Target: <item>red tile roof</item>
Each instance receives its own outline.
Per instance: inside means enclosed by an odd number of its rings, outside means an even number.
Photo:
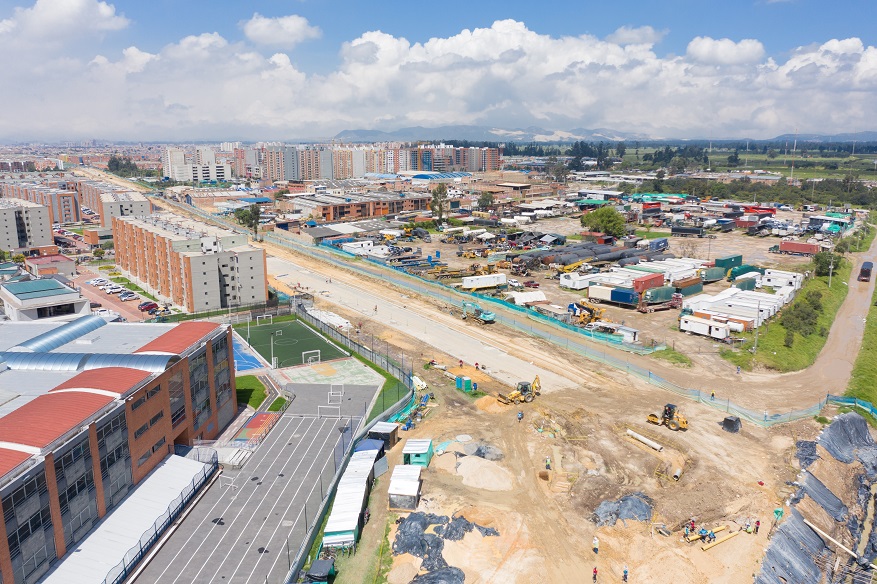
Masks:
[[[47,264],[69,262],[74,262],[75,260],[61,254],[54,254],[50,255],[28,258],[26,259],[27,263],[32,264],[40,265]]]
[[[177,355],[183,352],[191,346],[211,332],[218,328],[220,325],[214,323],[204,322],[185,322],[179,324],[173,329],[162,335],[133,352],[135,353],[154,352],[167,353]]]
[[[15,468],[30,457],[30,455],[24,452],[2,448],[0,448],[0,478]]]
[[[108,396],[84,392],[70,392],[68,393],[49,393],[38,397],[0,419],[0,442],[7,442],[43,448],[69,431],[77,427],[114,399]]]
[[[84,371],[54,388],[49,392],[73,388],[86,388],[110,391],[121,395],[150,376],[152,374],[143,370],[121,367],[108,367]]]

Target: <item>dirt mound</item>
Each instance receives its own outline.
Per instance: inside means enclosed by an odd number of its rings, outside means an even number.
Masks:
[[[600,526],[614,526],[619,519],[623,522],[627,519],[631,519],[639,521],[649,521],[652,516],[652,501],[649,497],[642,493],[636,493],[624,496],[616,501],[602,501],[595,511],[592,520]]]
[[[513,487],[513,475],[495,462],[475,456],[465,456],[460,459],[457,465],[456,472],[463,477],[463,484],[472,487],[492,491],[510,491]]]
[[[494,396],[487,395],[477,399],[474,403],[479,410],[489,413],[496,414],[505,412],[508,409],[504,405],[499,403]]]

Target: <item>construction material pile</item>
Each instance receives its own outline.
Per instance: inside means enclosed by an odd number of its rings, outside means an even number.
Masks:
[[[614,526],[619,519],[626,525],[626,519],[648,522],[652,518],[652,500],[645,494],[638,492],[629,495],[625,495],[616,501],[602,501],[594,512],[592,519],[598,526]]]

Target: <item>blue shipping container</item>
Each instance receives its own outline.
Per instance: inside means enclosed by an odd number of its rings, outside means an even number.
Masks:
[[[639,296],[633,289],[627,288],[614,288],[611,293],[610,298],[611,301],[621,304],[633,305],[637,305],[639,301]]]
[[[658,238],[649,241],[649,247],[650,251],[661,251],[669,248],[669,243],[667,238]]]

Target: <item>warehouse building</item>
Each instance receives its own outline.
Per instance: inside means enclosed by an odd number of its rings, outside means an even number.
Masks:
[[[171,303],[188,312],[199,312],[267,302],[268,297],[266,260],[264,250],[250,246],[246,235],[169,214],[157,214],[144,217],[116,217],[112,223],[117,266],[121,269],[124,275],[163,301]]]
[[[128,504],[124,499],[157,467],[175,458],[174,447],[187,450],[195,440],[215,438],[236,413],[236,405],[230,329],[213,323],[151,324],[109,323],[100,317],[86,316],[67,323],[0,323],[0,490],[4,519],[0,524],[0,574],[5,584],[36,583],[108,514]],[[103,573],[90,581],[102,581]]]
[[[407,211],[422,211],[428,209],[432,196],[427,193],[419,193],[409,192],[401,193],[379,192],[370,192],[366,193],[345,193],[340,195],[326,194],[300,195],[291,200],[295,211],[322,221],[342,221],[385,216]]]

